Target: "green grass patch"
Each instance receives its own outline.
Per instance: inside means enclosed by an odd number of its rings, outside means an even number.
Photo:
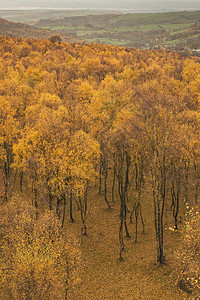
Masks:
[[[179,43],[185,43],[186,41],[187,40],[179,39],[174,39],[176,40],[166,41],[165,44],[174,45],[178,44]]]
[[[141,25],[129,27],[127,27],[113,28],[109,31],[113,30],[112,31],[126,32],[127,31],[148,31],[156,29],[160,29],[161,27],[159,25],[155,24],[150,24],[148,25]]]
[[[57,31],[70,30],[74,30],[74,27],[72,26],[41,26],[43,27],[39,27],[43,29],[48,29]]]
[[[200,16],[200,12],[199,11],[195,11],[193,12],[177,12],[157,13],[138,13],[128,14],[122,15],[112,20],[111,23],[118,21],[118,22],[129,21],[133,22],[133,21],[138,23],[138,25],[153,24],[167,24],[165,23],[171,24],[178,23],[176,24],[196,22],[199,20]]]
[[[98,34],[104,34],[107,32],[103,30],[97,30],[99,31],[93,30],[79,30],[77,31],[76,32],[78,36],[82,36],[89,35],[97,33]]]
[[[103,43],[112,45],[116,45],[121,46],[125,45],[128,41],[122,40],[113,39],[103,38],[86,38],[85,40],[88,42],[93,43],[91,42]]]

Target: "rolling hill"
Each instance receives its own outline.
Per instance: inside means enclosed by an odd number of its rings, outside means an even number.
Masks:
[[[180,48],[188,47],[195,48],[199,48],[200,43],[199,38],[199,32],[195,29],[195,24],[198,24],[200,17],[200,11],[183,12],[153,13],[146,13],[118,14],[110,13],[98,15],[76,16],[67,17],[55,19],[42,19],[34,24],[37,28],[50,29],[59,32],[64,32],[71,33],[77,37],[82,39],[87,42],[93,42],[106,43],[115,45],[136,47],[141,48],[152,48],[158,45],[167,48],[173,48],[177,46]]]
[[[52,35],[60,35],[63,41],[70,42],[84,42],[89,43],[96,42],[102,44],[106,44],[145,49],[149,49],[162,47],[168,50],[173,50],[182,51],[200,48],[200,30],[199,26],[200,18],[200,11],[164,12],[166,13],[134,13],[108,12],[76,11],[78,12],[60,11],[8,11],[4,12],[0,11],[0,17],[5,17],[8,21],[0,18],[0,34],[5,35],[11,33],[16,37],[23,36],[29,38],[48,38]],[[21,15],[21,20],[24,24],[11,22],[20,19]]]
[[[47,29],[36,28],[32,26],[20,23],[12,22],[8,21],[4,19],[0,18],[0,35],[2,35],[6,36],[10,34],[11,34],[15,37],[22,37],[34,39],[34,38],[39,39],[43,39],[41,38],[47,39],[51,37],[53,35],[55,35],[55,32],[51,30]],[[72,35],[64,33],[65,34],[60,33],[59,35],[60,35],[63,41],[70,42],[79,42],[81,41],[77,39],[72,36]]]

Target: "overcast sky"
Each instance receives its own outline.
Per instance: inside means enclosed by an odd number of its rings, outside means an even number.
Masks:
[[[151,9],[155,10],[164,9],[168,10],[173,9],[183,10],[186,9],[193,9],[200,10],[200,0],[174,0],[176,1],[168,0],[5,0],[0,0],[0,9],[12,9],[44,8],[94,8],[119,9],[146,10]]]

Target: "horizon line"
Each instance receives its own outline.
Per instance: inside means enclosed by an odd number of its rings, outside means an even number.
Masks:
[[[193,7],[189,8],[180,8],[182,9],[176,8],[149,8],[143,9],[125,8],[82,8],[84,7],[76,8],[70,8],[62,7],[64,8],[54,7],[27,7],[21,6],[23,7],[2,8],[0,8],[0,11],[15,10],[74,10],[87,10],[85,11],[91,10],[114,11],[153,11],[157,12],[158,11],[164,11],[166,12],[177,11],[194,10],[199,11],[200,9],[200,7],[198,8]]]

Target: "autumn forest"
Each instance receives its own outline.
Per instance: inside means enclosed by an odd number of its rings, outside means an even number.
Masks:
[[[200,58],[163,50],[143,50],[98,44],[74,43],[68,44],[57,39],[43,40],[8,37],[0,36],[0,259],[0,299],[189,299],[190,295],[197,298],[200,293],[200,220],[199,211],[200,189]],[[150,276],[144,284],[145,276]]]

